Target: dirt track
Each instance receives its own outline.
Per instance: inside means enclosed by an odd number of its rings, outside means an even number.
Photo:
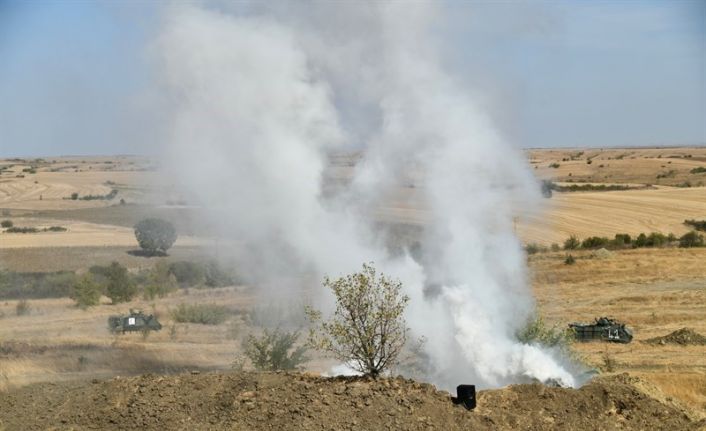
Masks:
[[[230,373],[216,374],[157,376],[151,375],[92,382],[32,385],[0,396],[0,426],[8,430],[62,429],[208,429],[263,430],[297,429],[306,430],[423,430],[438,429],[451,430],[472,429],[515,430],[565,429],[580,430],[690,430],[705,426],[706,422],[691,419],[687,411],[668,401],[660,401],[660,395],[642,381],[623,375],[599,378],[578,390],[546,387],[542,385],[515,385],[504,389],[479,391],[477,408],[473,413],[452,404],[449,393],[437,391],[433,386],[399,378],[374,381],[358,378],[324,378],[292,373]]]

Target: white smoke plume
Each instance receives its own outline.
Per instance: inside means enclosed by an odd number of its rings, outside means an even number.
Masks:
[[[363,262],[373,261],[387,273],[401,279],[412,301],[406,318],[415,335],[427,338],[426,352],[432,362],[426,378],[448,389],[464,381],[492,387],[531,378],[556,379],[573,386],[577,382],[553,353],[515,342],[514,334],[532,312],[534,306],[525,271],[525,256],[511,226],[514,213],[533,207],[538,196],[536,183],[519,152],[502,140],[463,86],[444,70],[436,53],[432,27],[442,14],[437,3],[282,3],[264,6],[258,3],[215,7],[179,4],[169,7],[154,52],[158,53],[173,115],[169,146],[179,181],[207,207],[239,261],[256,281],[278,274],[314,273],[335,276],[358,269]],[[391,254],[374,233],[372,211],[411,178],[421,179],[415,191],[428,207],[428,219],[421,238],[422,256]],[[323,198],[324,172],[330,151],[360,149],[364,152],[348,190],[334,198]]]

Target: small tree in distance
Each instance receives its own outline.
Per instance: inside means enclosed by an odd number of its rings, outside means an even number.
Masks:
[[[307,360],[305,354],[307,349],[303,346],[293,348],[299,336],[299,332],[282,332],[278,329],[272,330],[265,329],[262,337],[257,337],[250,335],[243,343],[244,353],[251,361],[254,367],[258,370],[266,370],[270,371],[283,370],[294,370],[299,368],[300,364]]]
[[[165,253],[173,244],[177,238],[177,234],[173,225],[168,221],[156,218],[148,218],[140,221],[134,227],[135,235],[140,247],[148,253],[153,255],[159,252]]]
[[[137,292],[137,289],[134,282],[129,276],[127,268],[121,265],[117,262],[112,262],[111,265],[104,269],[103,274],[107,281],[106,290],[106,294],[111,300],[113,304],[131,301]]]
[[[102,293],[102,287],[96,282],[91,274],[85,274],[72,286],[71,297],[76,303],[77,307],[85,310],[89,307],[94,306],[99,304],[100,297]]]
[[[402,285],[399,281],[390,279],[383,274],[378,275],[372,263],[363,264],[363,271],[332,280],[326,277],[322,284],[334,292],[336,303],[335,311],[329,320],[323,320],[320,312],[307,307],[306,312],[312,324],[309,336],[309,345],[328,354],[345,363],[355,370],[369,376],[376,377],[398,363],[399,355],[407,340],[408,329],[402,315],[410,299],[401,293]]]

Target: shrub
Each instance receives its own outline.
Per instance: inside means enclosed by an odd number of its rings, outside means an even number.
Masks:
[[[244,353],[251,361],[257,370],[265,370],[269,371],[282,370],[293,370],[299,368],[300,364],[306,361],[305,353],[307,349],[303,345],[294,349],[294,345],[299,337],[299,332],[281,332],[277,329],[271,331],[266,329],[261,337],[257,337],[250,335],[243,343]]]
[[[52,226],[43,230],[46,230],[44,231],[58,232],[62,232],[67,231],[67,228],[60,226]]]
[[[606,247],[610,242],[609,238],[604,237],[592,236],[594,237],[589,237],[583,240],[581,244],[581,247],[586,249]]]
[[[690,170],[690,172],[691,174],[706,173],[706,167],[701,166]]]
[[[647,243],[647,237],[644,233],[640,233],[633,244],[633,248],[634,247],[638,248],[645,247]]]
[[[206,264],[205,269],[205,284],[210,287],[220,287],[233,285],[237,282],[232,275],[222,270],[221,266],[215,261],[211,261]]]
[[[313,325],[309,335],[309,345],[331,355],[335,358],[346,363],[355,370],[369,376],[376,377],[398,363],[398,357],[407,340],[408,329],[402,314],[409,301],[409,297],[401,293],[402,286],[399,281],[390,279],[383,274],[377,275],[373,264],[363,264],[363,271],[333,280],[325,277],[323,285],[334,292],[336,306],[333,315],[329,320],[323,321],[321,313],[307,307],[306,311]]]
[[[580,244],[579,240],[576,236],[572,235],[565,241],[563,246],[564,250],[573,250],[579,248]]]
[[[573,332],[569,329],[561,329],[557,325],[550,327],[546,324],[541,316],[535,315],[528,320],[523,328],[516,332],[516,337],[519,342],[526,344],[533,344],[545,347],[556,348],[566,351],[568,351],[574,339]]]
[[[704,240],[703,236],[699,234],[695,231],[692,231],[685,234],[679,238],[679,247],[686,248],[695,247],[699,247],[704,246]]]
[[[194,323],[212,325],[216,325],[222,323],[226,320],[228,313],[228,309],[223,306],[212,304],[188,304],[182,303],[170,311],[170,315],[175,322],[182,323]]]
[[[667,237],[663,234],[657,232],[653,232],[646,238],[645,247],[660,247],[668,242]]]
[[[13,222],[10,220],[2,220],[4,221],[0,222],[0,226],[3,228],[9,228],[13,227]]]
[[[540,247],[538,244],[534,243],[530,243],[525,246],[526,253],[529,255],[535,254],[541,251]]]
[[[117,262],[112,262],[110,266],[104,267],[103,275],[106,279],[106,294],[111,300],[113,304],[131,301],[137,292],[137,289],[134,282],[129,276],[127,269]]]
[[[16,314],[17,316],[21,316],[30,314],[31,308],[30,304],[28,303],[30,302],[25,299],[21,299],[23,300],[18,301],[15,308],[16,308]]]
[[[697,220],[691,219],[693,220],[685,220],[684,223],[685,224],[694,228],[695,230],[700,231],[706,231],[706,220]],[[8,227],[6,226],[2,225],[4,226],[2,227]]]
[[[149,253],[154,254],[159,251],[166,252],[173,244],[176,240],[177,236],[174,226],[169,222],[165,220],[154,218],[148,218],[137,223],[134,227],[135,236],[141,248]]]
[[[555,162],[549,165],[550,168],[554,168],[555,169],[560,167],[560,164]]]
[[[565,258],[564,263],[567,265],[571,265],[575,264],[575,258],[570,254]]]
[[[6,232],[9,233],[24,233],[22,234],[29,233],[36,233],[40,231],[37,228],[33,227],[22,227],[12,226],[14,227],[7,228]]]
[[[552,252],[557,252],[561,250],[560,245],[556,243],[552,243],[550,248]]]
[[[75,192],[73,193],[72,193],[70,197],[72,201],[73,200],[77,200],[79,196],[80,195],[76,192]]]
[[[144,295],[145,299],[153,299],[156,297],[163,297],[174,291],[179,287],[175,276],[169,271],[170,267],[166,262],[158,262],[151,270],[147,278],[147,283],[144,288]]]
[[[186,261],[178,261],[170,264],[168,268],[170,274],[174,275],[177,282],[182,285],[189,286],[197,285],[203,282],[205,278],[205,271],[201,265],[197,263]]]
[[[616,234],[614,238],[613,243],[614,246],[619,248],[623,247],[630,246],[632,242],[632,237],[628,234]]]
[[[80,277],[72,287],[72,291],[70,296],[76,303],[77,307],[84,309],[93,306],[98,305],[102,291],[102,287],[96,282],[91,274],[87,273]]]

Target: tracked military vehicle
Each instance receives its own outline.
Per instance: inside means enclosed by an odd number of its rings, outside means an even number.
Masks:
[[[568,325],[573,330],[578,341],[589,341],[596,340],[623,343],[629,343],[633,337],[632,331],[622,323],[610,318],[605,317],[595,318],[595,323],[590,324],[574,323]]]
[[[139,310],[135,310],[131,309],[128,315],[109,316],[108,323],[109,330],[113,333],[121,333],[139,331],[156,331],[161,330],[162,326],[158,321],[156,317],[152,315],[148,315]]]

